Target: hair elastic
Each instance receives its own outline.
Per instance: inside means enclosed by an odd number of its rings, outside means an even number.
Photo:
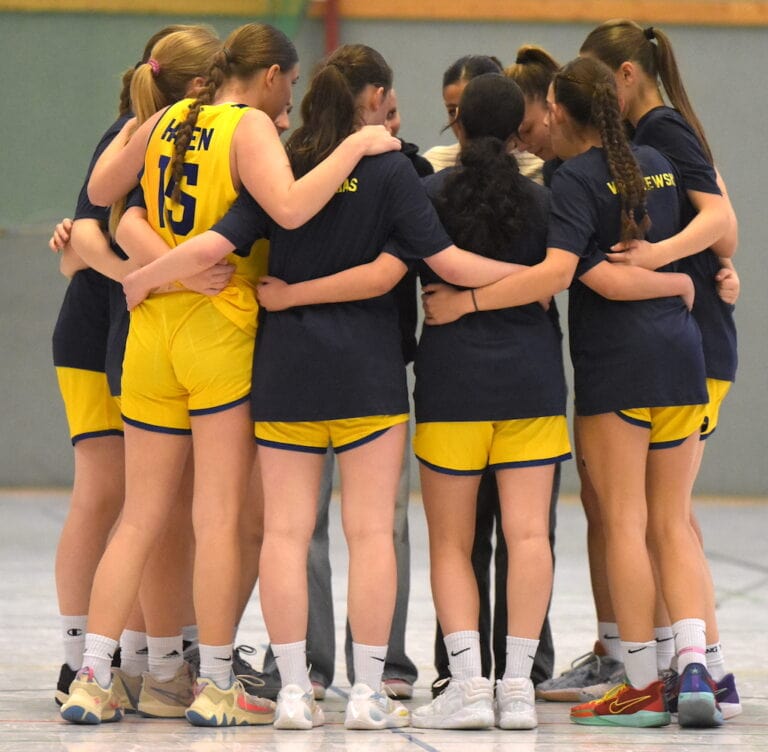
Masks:
[[[158,62],[155,58],[149,58],[148,63],[152,71],[154,77],[156,77],[160,74],[161,68],[159,61]]]
[[[471,287],[470,291],[472,300],[474,307],[475,312],[479,312],[480,310],[477,303],[475,293],[475,289]]]
[[[650,27],[646,27],[643,31],[645,37],[650,41],[651,41],[655,39],[655,31],[653,27],[649,26]]]

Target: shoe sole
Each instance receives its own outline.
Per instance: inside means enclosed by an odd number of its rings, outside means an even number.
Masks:
[[[708,728],[723,725],[723,714],[717,709],[713,693],[701,692],[680,694],[678,698],[678,724],[684,728]]]
[[[508,715],[503,714],[499,716],[498,728],[505,730],[527,730],[536,728],[538,724],[536,718]]]
[[[235,718],[231,719],[224,715],[221,721],[215,717],[206,717],[194,711],[187,710],[184,716],[191,725],[203,727],[219,727],[268,725],[272,723],[272,718],[268,717],[261,721],[256,722],[252,721],[240,721]]]
[[[578,703],[582,702],[582,688],[569,688],[567,689],[558,689],[544,690],[536,689],[535,694],[536,698],[552,702],[565,702]]]
[[[739,715],[744,711],[740,703],[731,703],[721,702],[719,704],[723,720],[728,720]]]
[[[96,714],[86,710],[80,706],[73,705],[73,706],[61,710],[61,716],[70,723],[81,725],[98,725],[102,723],[108,723],[117,722],[122,719],[122,713],[117,709],[110,718],[103,718]]]
[[[660,727],[669,725],[671,718],[668,712],[661,713],[652,711],[640,711],[636,713],[623,715],[601,716],[570,716],[570,720],[574,723],[579,725],[598,726],[614,726],[640,728]]]
[[[363,716],[359,716],[351,719],[345,718],[344,725],[347,730],[381,730],[391,728],[400,728],[408,726],[411,719],[407,716],[387,716],[377,721]]]
[[[62,690],[56,690],[54,700],[57,706],[61,707],[63,705],[69,700],[69,696],[68,692],[60,691]]]
[[[447,729],[478,729],[493,728],[495,724],[495,718],[493,712],[487,713],[479,713],[476,711],[462,711],[443,719],[427,718],[420,718],[411,714],[411,726],[418,728]]]

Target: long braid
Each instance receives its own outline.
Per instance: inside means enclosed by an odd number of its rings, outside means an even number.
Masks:
[[[638,164],[626,138],[615,88],[608,82],[595,84],[594,89],[592,107],[594,122],[600,133],[609,168],[621,200],[622,240],[628,240],[643,237],[648,226],[649,222],[645,209],[646,203],[645,184]],[[642,216],[642,222],[638,224],[637,215]]]

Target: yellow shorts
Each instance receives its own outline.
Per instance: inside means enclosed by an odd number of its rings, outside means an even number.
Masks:
[[[191,293],[179,292],[151,297],[132,311],[123,367],[122,388],[122,409],[125,422],[145,429],[177,434],[190,434],[190,416],[222,411],[248,400],[250,396],[254,337],[235,325],[214,307],[209,297]]]
[[[722,380],[707,378],[706,381],[709,399],[706,409],[706,414],[702,423],[700,440],[705,440],[714,432],[718,424],[720,408],[733,383],[731,382]]]
[[[330,444],[336,454],[352,449],[375,439],[394,426],[408,421],[408,414],[370,416],[323,421],[305,422],[255,422],[255,434],[257,444],[274,448],[311,453],[324,454]]]
[[[421,463],[438,472],[459,475],[478,475],[489,469],[494,470],[556,463],[571,458],[571,453],[566,416],[550,416],[538,418],[500,421],[455,422],[426,422],[417,424],[413,445],[415,454]]]
[[[110,394],[106,376],[104,372],[57,366],[56,371],[60,390],[64,403],[72,444],[85,439],[110,435],[123,436],[123,424],[118,400]]]
[[[706,412],[706,405],[680,406],[639,408],[617,411],[619,417],[631,424],[650,429],[650,449],[663,449],[677,446],[681,444],[693,434],[700,431]]]

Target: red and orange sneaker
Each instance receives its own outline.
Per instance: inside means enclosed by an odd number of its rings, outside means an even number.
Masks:
[[[584,725],[596,725],[638,727],[658,727],[670,724],[670,716],[664,698],[664,683],[656,680],[643,689],[636,689],[626,682],[608,691],[602,698],[571,707],[570,718],[574,723]]]

